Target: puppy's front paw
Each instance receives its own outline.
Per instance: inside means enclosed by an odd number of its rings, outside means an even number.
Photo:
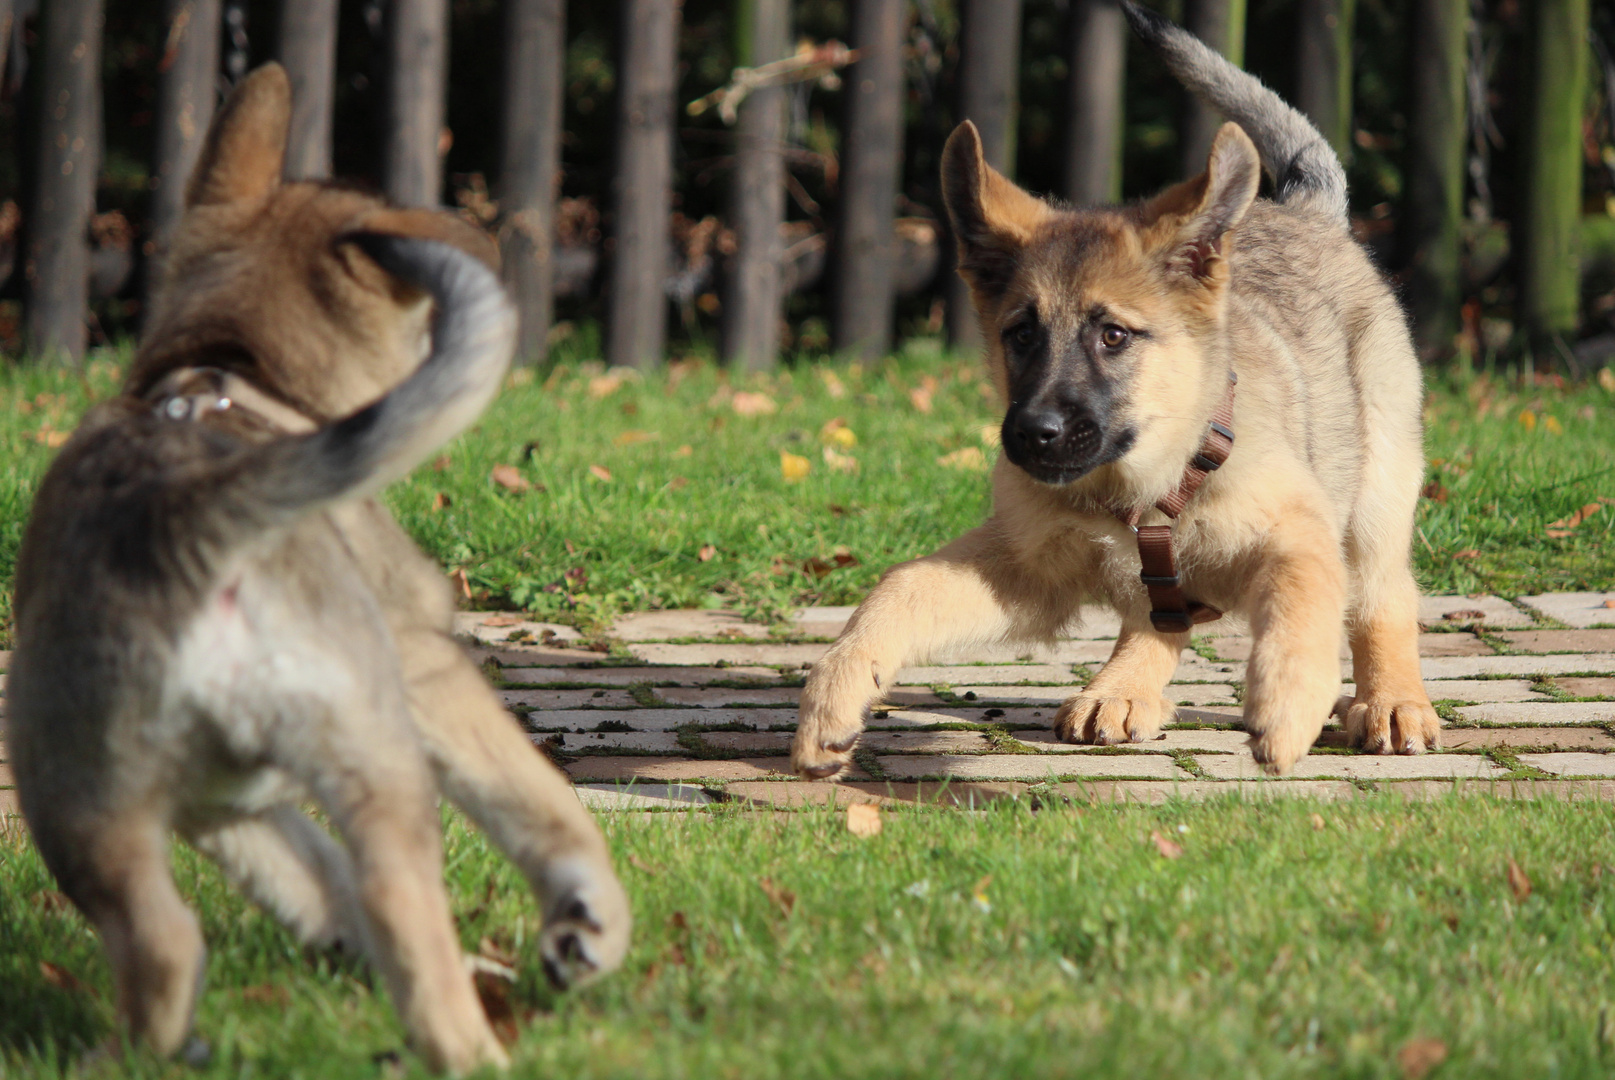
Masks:
[[[1345,713],[1345,726],[1350,744],[1361,748],[1365,753],[1384,754],[1416,754],[1440,748],[1440,718],[1428,701],[1418,700],[1390,701],[1370,699],[1355,699]]]
[[[632,921],[625,893],[608,869],[603,875],[583,865],[567,866],[547,890],[545,923],[539,937],[539,950],[546,977],[558,990],[582,985],[619,967],[627,951]]]
[[[811,674],[801,696],[798,725],[791,752],[793,770],[807,780],[838,780],[852,765],[852,754],[865,725],[870,702],[877,699],[881,692],[881,679],[874,665],[865,661],[849,660],[832,663],[827,656]]]
[[[1251,735],[1250,746],[1252,755],[1267,773],[1277,775],[1289,773],[1300,758],[1306,755],[1316,737],[1316,733],[1304,730],[1297,725],[1285,724],[1273,729]]]
[[[1066,700],[1054,719],[1056,736],[1066,742],[1106,745],[1141,741],[1155,737],[1173,707],[1158,695],[1130,698],[1095,696],[1080,694]]]

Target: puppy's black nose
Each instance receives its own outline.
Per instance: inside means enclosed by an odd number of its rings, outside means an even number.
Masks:
[[[1065,431],[1065,421],[1060,412],[1052,409],[1035,411],[1023,411],[1017,418],[1015,424],[1015,433],[1019,440],[1029,447],[1040,449],[1047,448],[1061,438]]]

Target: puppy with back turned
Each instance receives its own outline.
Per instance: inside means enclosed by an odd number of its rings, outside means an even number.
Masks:
[[[121,396],[92,410],[45,475],[20,552],[16,577],[16,646],[8,679],[8,739],[23,811],[42,856],[68,896],[97,927],[111,960],[119,1015],[133,1037],[166,1055],[185,1043],[203,968],[203,938],[168,869],[169,835],[178,832],[308,943],[357,949],[379,969],[413,1042],[432,1066],[457,1071],[505,1061],[465,969],[442,880],[438,793],[457,803],[525,872],[544,908],[538,949],[551,980],[564,986],[616,967],[626,950],[630,914],[601,835],[558,771],[539,755],[449,633],[453,602],[445,580],[371,497],[472,422],[496,393],[513,352],[514,322],[486,238],[447,213],[401,210],[340,186],[280,181],[291,100],[285,72],[271,64],[246,78],[219,112],[190,183],[154,312]],[[309,797],[328,813],[341,845],[299,809]]]
[[[1123,626],[1110,660],[1056,715],[1056,733],[1066,741],[1105,744],[1151,739],[1174,711],[1163,693],[1194,625],[1230,612],[1248,617],[1254,639],[1243,702],[1254,757],[1272,772],[1287,772],[1310,747],[1334,708],[1342,714],[1352,742],[1373,753],[1417,753],[1438,746],[1439,722],[1420,679],[1416,584],[1410,568],[1411,532],[1422,472],[1421,374],[1396,297],[1348,232],[1345,174],[1336,156],[1303,116],[1181,28],[1124,0],[1129,22],[1183,83],[1231,119],[1217,135],[1204,173],[1141,203],[1120,208],[1061,209],[1033,197],[985,165],[975,127],[962,123],[943,151],[943,186],[960,258],[987,340],[986,361],[1005,408],[990,519],[936,553],[890,569],[806,681],[792,763],[804,777],[836,777],[847,767],[866,715],[902,666],[1000,643],[1050,641],[1090,604],[1119,611]],[[1342,628],[1351,647],[1356,697],[1337,701]],[[1264,167],[1276,185],[1272,201],[1256,197]]]

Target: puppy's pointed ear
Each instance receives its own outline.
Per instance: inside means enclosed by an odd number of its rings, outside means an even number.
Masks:
[[[958,247],[958,271],[981,300],[997,301],[1008,286],[1021,250],[1041,223],[1053,212],[1047,205],[1010,181],[986,163],[977,129],[968,119],[958,126],[947,141],[942,158],[942,176],[944,199]]]
[[[1240,223],[1256,196],[1261,168],[1258,154],[1248,135],[1232,121],[1222,126],[1213,143],[1206,172],[1167,190],[1145,204],[1143,211],[1147,246],[1161,253],[1169,269],[1184,274],[1207,287],[1218,288],[1226,281],[1230,239],[1227,234]]]
[[[290,85],[285,71],[278,63],[268,63],[251,72],[232,92],[216,115],[186,189],[186,207],[222,204],[263,197],[279,186],[290,119]]]

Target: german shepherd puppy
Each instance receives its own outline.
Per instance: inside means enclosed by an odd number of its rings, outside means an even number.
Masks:
[[[1161,695],[1189,638],[1187,618],[1163,632],[1152,623],[1135,529],[1168,521],[1160,510],[1198,462],[1203,483],[1171,528],[1181,592],[1196,607],[1247,616],[1254,636],[1243,710],[1254,756],[1272,772],[1287,772],[1312,744],[1336,705],[1355,744],[1377,753],[1417,753],[1438,745],[1439,722],[1421,682],[1417,646],[1417,589],[1409,564],[1413,515],[1422,474],[1421,377],[1404,316],[1389,287],[1349,235],[1344,171],[1324,140],[1302,116],[1184,30],[1130,3],[1123,3],[1134,29],[1161,54],[1177,78],[1232,119],[1217,135],[1204,173],[1135,206],[1086,210],[1056,208],[1024,192],[984,163],[976,130],[966,121],[943,151],[943,186],[960,258],[987,339],[986,360],[1005,407],[991,518],[935,554],[890,569],[807,679],[793,751],[795,770],[811,779],[837,776],[847,765],[866,713],[902,666],[940,654],[1005,642],[1050,640],[1090,603],[1117,609],[1124,623],[1113,654],[1088,686],[1061,706],[1055,728],[1066,741],[1106,744],[1150,739],[1174,709]],[[1231,452],[1220,466],[1199,460],[1234,378]],[[1353,653],[1357,696],[1339,700],[1338,648],[1343,624]],[[1264,166],[1277,185],[1273,201],[1255,197]]]
[[[121,397],[93,409],[44,477],[18,558],[17,643],[8,682],[9,741],[23,810],[47,866],[102,936],[113,968],[119,1014],[132,1036],[166,1055],[185,1042],[205,958],[201,935],[169,872],[168,839],[176,831],[308,943],[356,948],[378,967],[415,1045],[433,1067],[461,1071],[504,1060],[464,965],[441,876],[438,792],[458,803],[521,867],[541,899],[545,923],[537,946],[549,976],[561,986],[615,968],[626,950],[631,918],[601,835],[559,773],[534,749],[449,633],[453,603],[445,579],[370,497],[472,422],[497,391],[513,351],[514,316],[494,273],[492,244],[448,214],[391,209],[373,197],[327,185],[280,182],[291,97],[285,72],[271,64],[247,77],[219,112],[190,185],[155,312]],[[339,845],[298,808],[312,797],[346,843]]]

